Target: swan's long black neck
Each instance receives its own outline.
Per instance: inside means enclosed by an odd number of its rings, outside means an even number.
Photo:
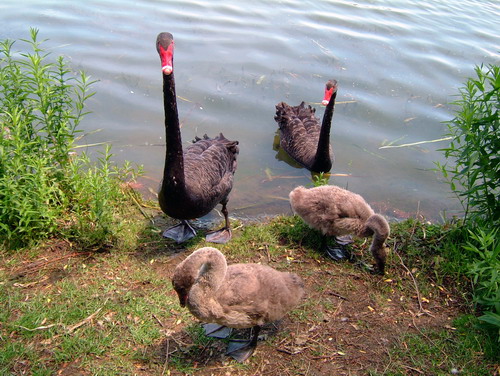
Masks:
[[[335,102],[337,94],[336,90],[332,95],[326,108],[323,116],[319,139],[314,164],[311,169],[316,172],[326,172],[330,170],[332,166],[332,162],[330,152],[330,133],[331,125],[334,109]]]
[[[184,165],[182,145],[181,135],[178,115],[175,86],[174,73],[168,75],[163,73],[163,86],[164,104],[165,118],[166,140],[166,155],[162,187],[172,184],[179,187],[183,187],[185,183],[184,172]]]

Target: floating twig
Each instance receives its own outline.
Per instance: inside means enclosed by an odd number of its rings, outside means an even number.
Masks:
[[[345,101],[337,101],[336,100],[335,105],[344,104],[348,104],[357,103],[357,101],[355,100],[347,100]],[[322,105],[322,103],[320,102],[308,102],[309,104],[314,105]]]
[[[77,145],[73,147],[73,149],[86,148],[91,147],[105,145],[109,143],[107,142],[98,142],[100,143],[85,144],[81,145]]]
[[[289,199],[285,197],[276,196],[274,195],[265,195],[264,198],[268,198],[276,200],[287,201],[289,201]]]
[[[437,142],[444,141],[452,139],[452,137],[446,137],[442,138],[433,140],[421,141],[412,143],[397,145],[388,145],[379,147],[379,149],[398,148],[408,147],[418,145]]]

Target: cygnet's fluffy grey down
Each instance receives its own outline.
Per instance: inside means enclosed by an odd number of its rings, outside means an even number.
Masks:
[[[368,237],[374,235],[370,250],[375,258],[377,270],[380,274],[384,274],[386,258],[389,250],[384,244],[390,233],[390,228],[385,218],[379,214],[375,214],[373,210],[360,195],[336,186],[327,185],[308,189],[300,186],[291,191],[289,195],[293,212],[298,215],[311,227],[319,231],[325,236],[339,236],[351,234],[361,237]]]
[[[195,317],[204,322],[215,323],[233,328],[254,328],[254,335],[244,356],[235,359],[243,361],[252,354],[257,342],[257,336],[261,326],[280,319],[300,302],[304,294],[303,282],[298,275],[291,273],[278,271],[268,266],[252,263],[227,265],[225,257],[219,250],[211,247],[204,247],[195,251],[176,267],[173,278],[173,286],[178,295],[181,306],[187,305],[188,309]]]

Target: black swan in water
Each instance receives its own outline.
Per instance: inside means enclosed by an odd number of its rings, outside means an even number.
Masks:
[[[319,231],[325,236],[338,236],[354,234],[360,237],[368,237],[374,235],[370,250],[376,262],[376,272],[383,275],[385,270],[385,262],[389,250],[384,244],[390,233],[390,228],[385,218],[379,214],[375,214],[373,210],[360,195],[336,186],[328,185],[308,189],[300,186],[291,191],[289,195],[293,212],[298,215],[311,227]],[[344,251],[338,248],[326,247],[327,254],[336,260],[345,257]]]
[[[253,328],[253,334],[250,341],[230,341],[226,353],[239,361],[244,361],[252,354],[256,346],[261,325],[279,320],[290,310],[299,304],[304,294],[304,284],[298,275],[291,273],[278,271],[266,265],[252,263],[227,265],[225,257],[219,250],[211,247],[205,247],[195,251],[176,267],[172,280],[173,286],[178,295],[181,306],[187,306],[193,315],[204,322],[220,324],[212,325],[220,331],[224,329],[222,326],[233,328]],[[223,336],[218,334],[214,337],[225,338],[228,333]]]
[[[163,212],[169,216],[181,220],[180,224],[164,231],[163,236],[174,239],[179,243],[186,241],[195,236],[195,231],[189,224],[187,220],[196,218],[206,215],[218,204],[222,204],[222,212],[225,218],[225,227],[217,231],[206,234],[206,240],[215,243],[226,243],[231,237],[227,207],[228,197],[233,185],[233,176],[237,167],[236,157],[238,153],[238,141],[229,141],[221,133],[218,137],[210,138],[205,135],[203,139],[197,138],[183,152],[177,107],[174,74],[173,55],[174,43],[172,34],[164,32],[158,35],[156,45],[161,61],[162,70],[166,136],[166,155],[163,178],[159,194],[159,203]]]
[[[331,124],[337,92],[337,81],[331,80],[326,83],[325,94],[322,104],[326,106],[321,126],[319,124],[319,120],[315,115],[315,109],[310,106],[306,107],[304,102],[297,106],[291,106],[283,102],[276,105],[276,114],[275,119],[279,125],[280,133],[280,145],[292,158],[309,170],[315,172],[326,172],[330,171],[334,157],[330,143],[330,132]]]

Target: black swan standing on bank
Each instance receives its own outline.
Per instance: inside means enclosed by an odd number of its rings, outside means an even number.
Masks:
[[[325,94],[322,104],[326,106],[321,126],[318,119],[315,115],[315,109],[310,106],[306,107],[304,102],[297,106],[291,106],[283,102],[276,105],[276,114],[275,119],[279,125],[280,133],[280,145],[292,158],[312,172],[327,172],[331,170],[334,157],[330,142],[330,134],[331,124],[337,92],[337,81],[331,80],[326,83]]]
[[[222,229],[207,234],[206,240],[215,243],[225,243],[231,239],[227,207],[228,197],[233,185],[233,177],[237,166],[236,157],[238,153],[238,141],[229,141],[221,133],[218,137],[210,138],[205,135],[203,139],[197,138],[183,152],[176,99],[173,58],[174,43],[172,34],[164,32],[158,35],[156,43],[157,50],[160,56],[162,68],[166,137],[166,155],[163,178],[159,194],[159,203],[163,212],[173,218],[181,220],[180,224],[165,230],[162,236],[174,239],[179,243],[186,241],[195,236],[195,230],[189,225],[188,220],[197,218],[206,215],[220,203],[225,220],[225,225]]]

